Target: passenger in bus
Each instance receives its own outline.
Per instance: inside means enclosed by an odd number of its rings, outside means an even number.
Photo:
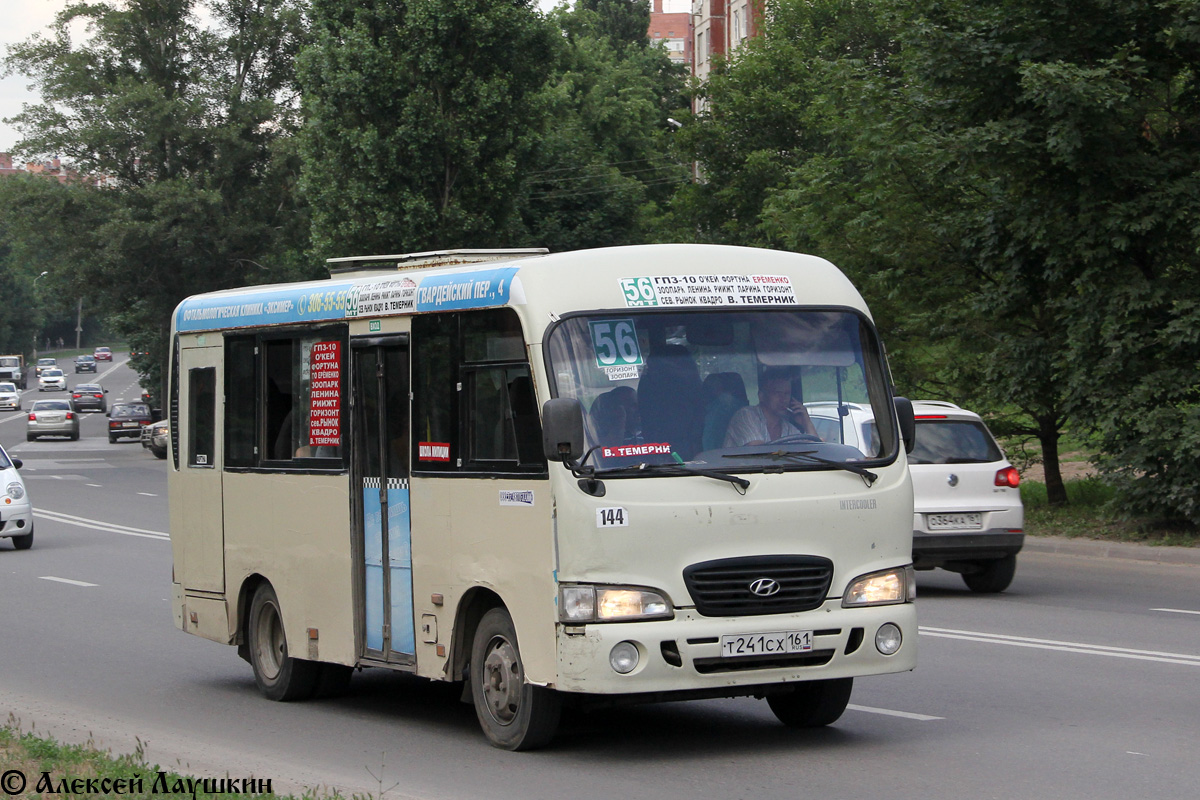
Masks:
[[[787,437],[807,434],[816,437],[815,427],[804,405],[793,398],[791,375],[785,370],[772,370],[764,373],[759,382],[759,403],[754,406],[748,406],[735,413],[730,421],[723,445],[729,447],[763,444]]]
[[[749,405],[744,382],[740,374],[736,372],[720,372],[705,376],[703,384],[708,401],[703,430],[703,451],[722,447],[730,420],[737,411]]]

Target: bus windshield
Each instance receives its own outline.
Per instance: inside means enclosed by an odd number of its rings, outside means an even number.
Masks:
[[[881,463],[894,459],[898,445],[885,367],[872,325],[863,317],[849,310],[722,310],[590,314],[568,317],[553,329],[547,341],[548,365],[556,396],[579,399],[584,411],[586,442],[584,464],[600,471],[633,475],[674,474],[669,470],[646,469],[655,465],[687,465],[730,472],[830,469],[846,463]],[[858,413],[870,408],[878,435],[866,440],[847,432],[852,405]],[[843,424],[815,424],[807,408],[818,403],[838,410]]]

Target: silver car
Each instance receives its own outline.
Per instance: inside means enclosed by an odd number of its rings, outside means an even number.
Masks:
[[[72,392],[72,399],[77,410],[93,409],[102,412],[107,412],[107,401],[105,396],[109,391],[99,384],[77,384]]]
[[[70,400],[63,399],[59,400],[36,400],[30,410],[27,425],[27,441],[33,441],[42,436],[51,435],[69,437],[72,441],[79,440],[79,413],[74,410]]]
[[[0,410],[10,410],[21,411],[21,396],[14,383],[4,382],[0,384]]]

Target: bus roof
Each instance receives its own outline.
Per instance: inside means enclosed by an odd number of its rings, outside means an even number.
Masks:
[[[647,308],[791,307],[809,305],[849,307],[868,313],[862,298],[842,272],[823,258],[789,252],[717,245],[665,244],[615,247],[542,255],[529,251],[492,251],[496,260],[425,268],[408,267],[405,256],[356,257],[336,260],[334,264],[393,262],[399,266],[394,271],[368,270],[350,277],[335,272],[330,279],[229,289],[186,298],[175,310],[174,326],[181,333],[505,306],[520,307],[527,319],[551,319],[572,311]],[[489,251],[445,251],[455,253],[483,253]]]

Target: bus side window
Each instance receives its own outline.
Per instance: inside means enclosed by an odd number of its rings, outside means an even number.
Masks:
[[[215,368],[208,367],[189,369],[188,416],[189,423],[188,438],[189,443],[188,456],[188,467],[211,467],[215,465],[214,449],[215,441]]]
[[[257,397],[258,375],[256,359],[256,339],[252,336],[247,337],[230,338],[226,340],[225,375],[225,466],[246,467],[255,466],[257,459]]]

